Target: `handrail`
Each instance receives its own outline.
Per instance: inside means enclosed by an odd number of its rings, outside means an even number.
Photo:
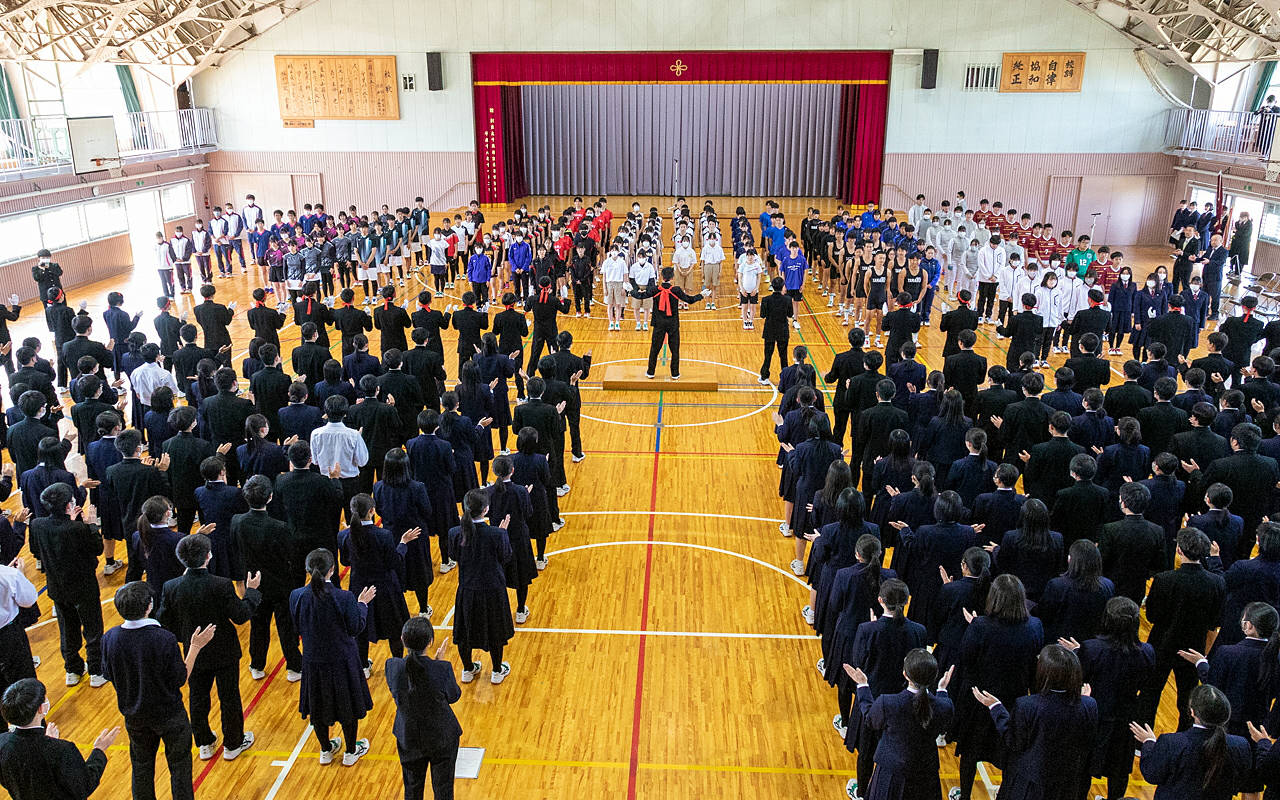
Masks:
[[[1270,142],[1280,115],[1249,112],[1173,108],[1168,111],[1165,129],[1165,150],[1193,151],[1262,160],[1267,159]]]
[[[120,154],[124,162],[135,162],[159,157],[200,153],[216,149],[218,144],[213,112],[205,107],[164,111],[144,111],[115,115],[115,125]],[[54,174],[71,171],[70,141],[65,117],[37,117],[32,119],[0,119],[0,180],[24,177],[33,173]]]

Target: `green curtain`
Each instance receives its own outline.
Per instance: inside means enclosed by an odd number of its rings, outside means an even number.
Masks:
[[[1268,61],[1263,64],[1260,72],[1258,81],[1251,105],[1250,111],[1257,112],[1261,107],[1266,97],[1268,88],[1270,87],[1273,75],[1275,71],[1277,62],[1273,61]]]
[[[2,65],[0,65],[0,119],[19,119],[21,115],[12,86]]]
[[[117,74],[127,111],[134,113],[143,111],[129,65],[116,65]]]

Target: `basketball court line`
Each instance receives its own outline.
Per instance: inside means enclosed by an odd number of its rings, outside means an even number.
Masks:
[[[780,396],[776,388],[771,384],[771,397],[766,403],[752,411],[729,418],[698,422],[669,424],[665,426],[669,428],[698,427],[739,421],[754,416],[771,407]],[[663,396],[659,389],[658,415],[656,423],[640,423],[605,419],[582,414],[580,418],[602,423],[631,427],[650,428],[656,426],[659,432],[663,426],[662,419]],[[725,367],[754,375],[755,371],[723,362],[695,359],[681,359],[686,363],[706,364]],[[647,362],[643,357],[605,361],[591,366],[604,366],[610,364],[640,362]],[[658,451],[655,447],[655,471]]]

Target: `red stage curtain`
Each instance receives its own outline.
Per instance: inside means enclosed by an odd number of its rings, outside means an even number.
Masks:
[[[886,51],[691,51],[687,52],[644,52],[474,53],[472,61],[478,197],[482,203],[505,203],[528,193],[523,146],[520,85],[556,83],[689,84],[735,82],[758,84],[796,82],[844,83],[838,134],[839,138],[838,192],[845,203],[860,204],[879,201],[882,173],[891,53]]]

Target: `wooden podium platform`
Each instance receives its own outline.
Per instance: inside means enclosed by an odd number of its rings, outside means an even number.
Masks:
[[[601,388],[609,390],[672,391],[718,391],[718,381],[714,373],[714,369],[702,364],[683,364],[680,380],[672,380],[668,366],[659,364],[655,375],[652,379],[645,377],[645,365],[642,363],[610,364],[605,370]]]

